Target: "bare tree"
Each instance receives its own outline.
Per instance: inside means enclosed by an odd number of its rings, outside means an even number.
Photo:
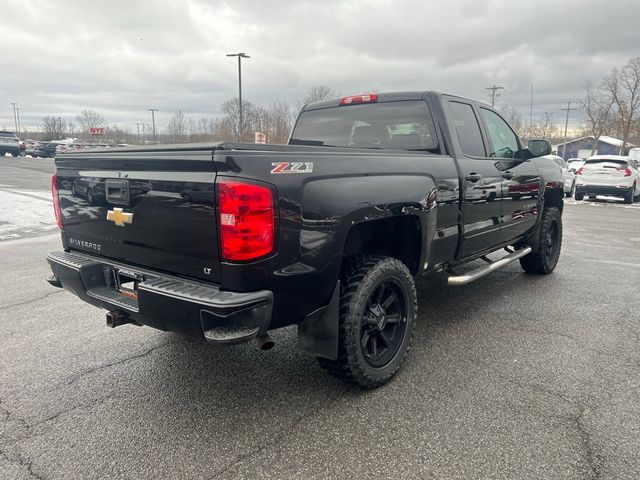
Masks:
[[[547,139],[552,137],[555,135],[557,128],[553,125],[552,116],[549,112],[545,112],[539,120],[535,122],[532,129],[532,133],[534,138],[543,138]]]
[[[261,131],[266,134],[268,143],[276,143],[283,144],[287,143],[293,121],[293,114],[291,106],[283,101],[276,101],[269,106],[264,112],[264,123]]]
[[[70,138],[74,138],[76,127],[76,125],[74,121],[73,120],[69,120],[67,123],[67,127],[69,135]]]
[[[43,119],[42,129],[44,135],[43,140],[63,139],[66,128],[66,125],[64,120],[60,117],[50,116],[44,116]]]
[[[591,154],[594,155],[597,149],[599,138],[603,135],[609,134],[615,122],[613,114],[613,107],[614,101],[613,97],[594,86],[593,82],[587,82],[584,87],[585,93],[585,97],[582,102],[582,109],[585,113],[586,133],[595,138]]]
[[[610,95],[612,100],[616,107],[620,134],[622,138],[621,154],[625,151],[630,134],[634,127],[634,121],[640,107],[640,57],[636,57],[629,60],[628,64],[620,68],[614,68],[610,74],[604,78],[602,86],[607,90]]]
[[[233,138],[241,138],[241,141],[253,141],[253,130],[260,127],[260,110],[254,104],[249,101],[243,100],[242,105],[243,116],[242,117],[242,126],[240,127],[241,135],[238,134],[239,122],[239,101],[237,97],[226,101],[221,106],[221,110],[225,113],[228,123],[224,127],[230,127],[233,134]],[[225,139],[230,141],[230,138]]]
[[[228,117],[224,117],[213,120],[212,139],[215,141],[227,141],[237,137],[235,132],[237,131],[237,119],[235,123]]]
[[[514,108],[506,104],[497,108],[500,112],[504,118],[515,131],[522,140],[527,137],[529,133],[529,127],[523,120],[521,115],[519,111]]]
[[[310,87],[307,93],[298,103],[298,109],[302,108],[305,104],[326,100],[340,96],[336,91],[329,87],[321,85]]]
[[[91,128],[100,127],[104,126],[106,124],[105,120],[103,116],[97,112],[92,110],[84,110],[77,116],[76,120],[81,127],[84,134],[87,135],[90,133]]]
[[[178,110],[170,120],[167,126],[167,134],[171,143],[177,143],[184,142],[187,131],[187,121],[184,115],[181,110]]]

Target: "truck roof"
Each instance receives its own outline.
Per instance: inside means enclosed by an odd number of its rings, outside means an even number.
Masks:
[[[420,100],[425,98],[428,96],[440,96],[444,95],[469,101],[470,100],[476,102],[476,100],[469,99],[465,97],[434,91],[426,90],[428,91],[405,91],[377,93],[378,97],[378,102],[398,101],[409,100]],[[300,111],[305,111],[339,106],[340,102],[343,97],[335,98],[307,104]]]

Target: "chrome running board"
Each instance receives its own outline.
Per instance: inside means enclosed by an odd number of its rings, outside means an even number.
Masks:
[[[482,267],[462,275],[453,275],[448,277],[448,284],[454,286],[465,285],[509,264],[532,252],[532,247],[526,247],[522,249],[514,251],[504,257],[494,261],[490,260],[486,256],[480,257],[490,264]]]

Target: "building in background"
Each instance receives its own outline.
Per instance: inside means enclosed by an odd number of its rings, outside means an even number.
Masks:
[[[623,141],[619,139],[607,136],[601,136],[596,143],[595,137],[591,136],[586,136],[572,140],[566,142],[566,153],[563,148],[565,144],[561,143],[553,147],[554,152],[566,159],[573,158],[581,158],[585,159],[593,155],[626,155],[635,145],[628,142],[623,153],[621,150]]]

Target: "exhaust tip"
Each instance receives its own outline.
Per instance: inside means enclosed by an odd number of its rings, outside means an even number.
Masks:
[[[271,349],[274,347],[275,343],[271,337],[267,334],[259,335],[256,339],[256,347],[261,350],[266,351]]]

